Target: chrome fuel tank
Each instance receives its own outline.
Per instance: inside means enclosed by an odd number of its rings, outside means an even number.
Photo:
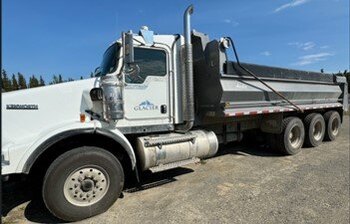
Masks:
[[[145,136],[137,138],[137,149],[139,157],[139,164],[141,169],[144,170],[157,166],[185,160],[192,158],[207,158],[213,156],[217,153],[219,144],[216,136],[213,131],[198,130],[192,131],[185,134],[175,133],[165,134],[150,136]]]

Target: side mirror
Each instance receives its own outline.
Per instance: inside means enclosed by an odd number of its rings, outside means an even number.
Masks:
[[[130,63],[126,65],[125,68],[125,73],[130,76],[137,76],[140,72],[140,67],[135,63]]]
[[[99,67],[97,67],[94,72],[93,77],[97,77],[100,76],[101,72],[101,68]]]
[[[126,33],[122,33],[123,41],[124,61],[125,65],[132,64],[134,61],[134,56],[133,39],[133,35],[131,31],[130,31]]]

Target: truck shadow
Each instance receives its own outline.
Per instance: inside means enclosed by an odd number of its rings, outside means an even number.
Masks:
[[[250,155],[254,156],[269,157],[278,157],[285,156],[282,154],[276,149],[272,148],[264,139],[259,136],[255,137],[251,135],[250,135],[242,139],[244,140],[240,142],[234,142],[220,145],[218,153],[213,157],[217,157],[229,154],[238,155],[248,156]]]
[[[63,221],[55,217],[47,210],[43,201],[40,195],[40,190],[38,187],[34,187],[29,181],[19,177],[15,177],[16,181],[4,182],[2,185],[2,217],[6,217],[13,209],[17,209],[11,215],[15,215],[14,220],[20,219],[23,214],[28,221],[39,223],[62,223]],[[135,181],[131,181],[126,184],[124,191],[130,193],[159,186],[176,181],[178,176],[194,172],[194,170],[183,167],[177,168],[157,173],[145,172],[140,175],[141,185],[137,185]],[[215,157],[223,156],[228,154],[249,156],[250,155],[266,157],[271,157],[282,156],[266,145],[254,140],[249,140],[238,143],[233,143],[225,145],[221,145],[219,150]],[[124,198],[122,194],[120,198]],[[26,205],[23,203],[29,203]]]
[[[28,220],[32,222],[45,223],[62,223],[63,221],[58,219],[52,215],[46,208],[40,196],[39,189],[37,189],[27,180],[23,178],[19,177],[13,177],[14,180],[10,182],[2,182],[2,205],[1,212],[2,217],[6,217],[15,207],[18,210],[14,212],[15,220],[20,219],[20,217],[16,217],[24,215]],[[24,208],[22,203],[28,203]],[[10,224],[15,221],[9,221]],[[22,207],[17,208],[18,206]]]

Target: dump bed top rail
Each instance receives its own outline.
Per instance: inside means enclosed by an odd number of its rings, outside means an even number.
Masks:
[[[303,71],[283,68],[266,66],[246,63],[240,63],[242,65],[257,76],[261,78],[266,78],[287,79],[305,81],[309,81],[325,83],[333,84],[336,80],[334,75],[316,72]],[[245,76],[250,77],[250,75],[246,72],[240,68],[237,62],[232,62],[230,61],[224,64],[224,73],[231,75],[237,75],[245,77]]]

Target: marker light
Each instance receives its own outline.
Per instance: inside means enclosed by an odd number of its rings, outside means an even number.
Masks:
[[[85,114],[80,114],[80,122],[83,122],[81,123],[85,122],[86,117]]]

